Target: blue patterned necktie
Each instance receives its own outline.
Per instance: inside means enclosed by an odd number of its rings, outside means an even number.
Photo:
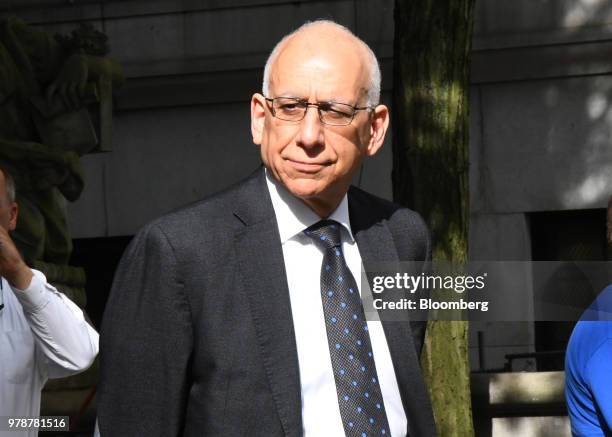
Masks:
[[[331,220],[322,220],[304,231],[324,252],[321,270],[321,294],[329,346],[341,416],[346,436],[365,437],[390,435],[389,428],[377,374],[366,320],[356,282],[347,265],[342,251],[340,235],[340,224]]]

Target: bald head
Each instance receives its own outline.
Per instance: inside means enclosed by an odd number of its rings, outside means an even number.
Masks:
[[[612,249],[612,196],[610,196],[610,200],[608,202],[608,221],[607,225],[608,229],[608,244]]]
[[[380,95],[380,83],[381,79],[379,66],[376,57],[367,44],[357,37],[347,28],[329,20],[318,20],[305,24],[290,34],[284,37],[275,47],[269,56],[265,66],[262,90],[263,95],[268,96],[274,83],[278,63],[301,62],[316,56],[320,58],[326,56],[332,59],[336,59],[341,55],[352,59],[353,67],[358,69],[357,74],[361,76],[360,81],[363,85],[363,92],[366,106],[375,106],[379,103]]]
[[[0,188],[5,188],[0,191],[0,197],[9,203],[14,203],[16,195],[15,188],[15,183],[11,175],[4,167],[0,166]]]
[[[17,205],[15,202],[15,185],[12,177],[6,170],[0,167],[0,227],[1,227],[8,231],[14,230],[16,226],[16,221],[18,209]]]

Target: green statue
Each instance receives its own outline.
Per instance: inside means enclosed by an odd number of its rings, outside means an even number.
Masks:
[[[79,157],[86,153],[108,149],[112,104],[112,89],[124,82],[120,66],[106,56],[108,52],[106,35],[84,25],[69,36],[54,35],[38,30],[15,18],[0,21],[0,160],[12,173],[16,181],[20,220],[13,237],[28,264],[35,266],[39,263],[63,266],[67,264],[72,250],[72,245],[66,222],[65,200],[74,201],[81,195],[84,183]]]

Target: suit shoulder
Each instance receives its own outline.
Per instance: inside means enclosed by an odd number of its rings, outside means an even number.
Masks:
[[[152,228],[157,229],[171,238],[176,235],[185,235],[186,231],[196,232],[205,229],[209,231],[215,229],[222,231],[231,227],[233,221],[227,219],[232,215],[233,208],[240,199],[240,194],[244,181],[243,181],[221,191],[165,214],[153,220],[144,226],[138,233],[150,232]]]
[[[385,222],[393,236],[397,248],[400,253],[406,253],[415,259],[425,259],[430,256],[431,242],[428,227],[419,213],[390,201],[371,194],[352,186],[349,192],[349,209],[351,217],[351,223],[355,222],[360,229],[368,228],[377,223]]]
[[[356,210],[366,211],[370,214],[376,215],[379,220],[386,220],[393,222],[403,223],[418,228],[428,229],[420,214],[413,210],[388,200],[369,193],[357,187],[351,186],[349,193],[349,205],[353,206]]]
[[[360,206],[366,206],[375,207],[382,211],[393,212],[402,207],[398,204],[369,193],[353,185],[349,189],[349,201],[355,205]]]

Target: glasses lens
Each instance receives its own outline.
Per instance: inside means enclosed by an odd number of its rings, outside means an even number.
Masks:
[[[321,116],[322,120],[325,124],[334,125],[346,125],[350,124],[353,118],[354,113],[354,109],[349,105],[338,103],[328,103],[330,104],[320,105]]]
[[[277,98],[273,100],[273,105],[276,117],[288,121],[300,121],[304,116],[304,112],[307,106],[304,103],[297,99],[289,98]]]
[[[303,119],[310,104],[303,100],[295,98],[285,97],[273,98],[272,103],[275,117],[282,120],[298,122]],[[350,124],[354,116],[355,111],[353,107],[346,104],[331,102],[327,103],[323,102],[317,105],[322,123],[329,125],[342,126]]]

